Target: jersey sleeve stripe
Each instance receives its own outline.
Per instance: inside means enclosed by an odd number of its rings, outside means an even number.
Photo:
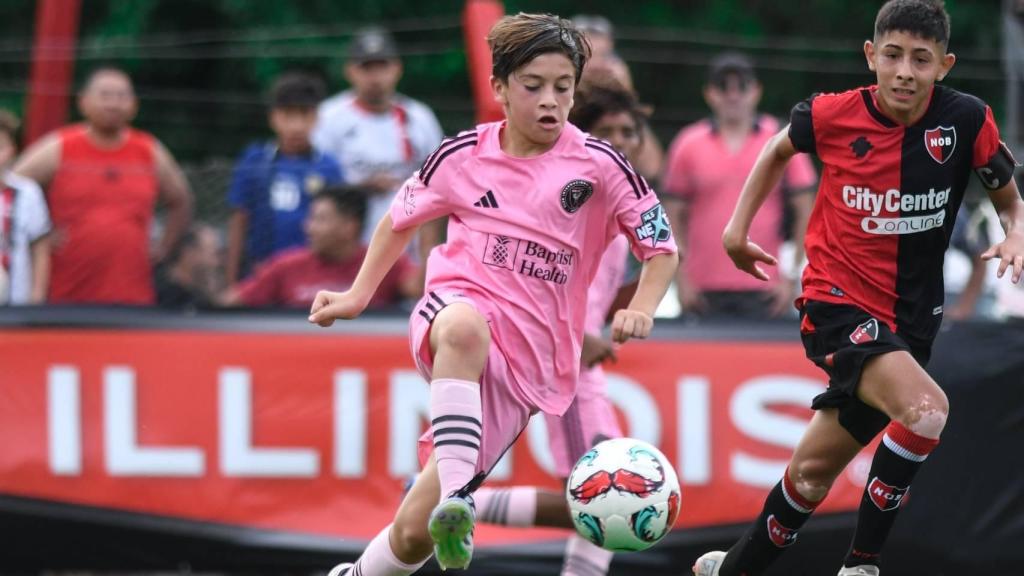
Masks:
[[[452,154],[463,148],[477,145],[477,141],[474,137],[473,139],[464,141],[448,148],[440,155],[429,169],[425,173],[421,170],[420,175],[421,180],[425,185],[429,185],[431,178],[443,161]]]
[[[420,168],[420,173],[423,174],[430,170],[430,168],[433,163],[443,151],[451,146],[477,136],[476,131],[469,131],[454,137],[443,140],[436,150],[426,158]]]
[[[632,188],[637,199],[641,198],[647,194],[647,191],[642,183],[638,185],[638,180],[642,182],[642,178],[635,174],[626,162],[619,157],[618,153],[606,145],[597,144],[600,141],[592,141],[588,139],[588,141],[585,146],[602,152],[610,157],[615,162],[625,175]]]
[[[588,137],[588,141],[596,145],[601,146],[606,150],[611,152],[618,158],[617,163],[622,170],[634,176],[639,184],[643,196],[653,191],[643,177],[639,175],[628,161],[625,156],[606,141],[592,137]]]

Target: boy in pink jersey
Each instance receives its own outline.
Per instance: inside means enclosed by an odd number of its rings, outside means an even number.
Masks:
[[[409,321],[412,351],[421,373],[430,381],[432,426],[421,442],[424,468],[400,506],[393,523],[374,538],[355,565],[338,565],[332,573],[369,576],[412,574],[434,553],[442,569],[467,567],[471,558],[474,511],[470,496],[536,411],[562,414],[573,400],[578,376],[586,302],[584,298],[607,244],[622,231],[630,237],[634,253],[645,262],[635,297],[613,320],[612,337],[619,342],[651,333],[652,315],[675,271],[678,262],[668,222],[655,195],[615,150],[566,123],[575,86],[590,49],[569,22],[553,16],[521,14],[499,20],[488,37],[493,59],[492,88],[507,118],[446,140],[403,187],[373,236],[364,264],[350,291],[317,293],[309,320],[327,327],[337,318],[354,318],[362,312],[378,284],[421,224],[449,215],[447,243],[434,249],[428,259],[425,294]]]
[[[544,414],[557,476],[567,478],[575,462],[595,444],[604,439],[622,437],[622,432],[606,392],[606,378],[600,362],[607,357],[614,358],[612,345],[601,337],[606,318],[626,275],[628,239],[620,234],[610,244],[603,255],[598,272],[588,290],[582,365],[576,398],[562,416]],[[585,74],[568,119],[572,124],[610,143],[628,159],[640,149],[642,138],[643,114],[634,94],[610,79],[592,80]],[[482,488],[474,494],[479,520],[488,523],[522,527],[535,526],[573,528],[564,492],[525,486],[507,488]],[[567,542],[562,576],[584,574],[591,576],[607,573],[613,553],[596,546],[574,532]]]

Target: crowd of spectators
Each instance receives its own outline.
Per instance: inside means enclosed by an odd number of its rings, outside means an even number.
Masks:
[[[321,77],[307,72],[287,72],[275,79],[267,95],[267,121],[273,138],[249,145],[238,157],[225,198],[230,211],[224,227],[193,220],[193,197],[188,182],[171,153],[153,136],[131,126],[140,105],[128,73],[112,66],[92,70],[79,91],[77,105],[83,121],[53,131],[17,155],[18,120],[10,113],[0,110],[0,304],[155,305],[173,309],[248,308],[307,308],[318,289],[344,290],[353,282],[375,227],[401,185],[440,143],[444,132],[428,105],[396,91],[403,72],[399,49],[388,31],[374,26],[357,32],[349,43],[343,72],[350,88],[331,97]],[[667,153],[648,124],[642,127],[635,166],[661,193],[683,257],[673,298],[682,316],[696,322],[727,317],[751,320],[794,316],[792,302],[799,289],[803,232],[812,207],[818,178],[810,157],[797,157],[750,232],[769,253],[786,255],[771,283],[763,284],[734,269],[719,240],[746,177],[764,143],[785,121],[757,111],[763,88],[750,57],[730,51],[711,59],[703,93],[710,117],[680,128]],[[611,81],[634,90],[628,64],[615,52],[613,24],[601,16],[582,15],[574,19],[594,48],[582,82]],[[970,266],[963,299],[950,309],[956,320],[995,308],[985,294],[979,246],[985,241],[984,219],[965,214],[954,241]],[[422,291],[424,253],[443,238],[440,226],[400,260],[370,306],[387,310],[416,300]],[[1024,288],[1011,287],[999,294],[999,307],[1024,316]]]

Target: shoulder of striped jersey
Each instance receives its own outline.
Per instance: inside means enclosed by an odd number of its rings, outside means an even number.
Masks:
[[[467,130],[454,137],[444,139],[434,152],[427,157],[420,168],[419,173],[420,179],[425,185],[429,185],[431,179],[442,164],[450,164],[453,158],[464,156],[475,147],[478,142],[478,130]]]
[[[606,165],[611,162],[610,169],[620,171],[624,176],[636,198],[640,199],[650,194],[652,190],[642,176],[637,173],[622,154],[606,141],[588,135],[584,145],[593,160],[599,164]]]
[[[955,113],[957,112],[965,114],[969,118],[970,118],[979,126],[984,122],[986,117],[989,106],[984,100],[972,94],[959,91],[949,87],[936,84],[933,98],[940,97],[945,101],[945,109]]]
[[[865,94],[871,88],[866,86],[852,89],[841,92],[829,92],[815,93],[808,98],[816,116],[826,110],[830,112],[850,109],[851,107],[858,110],[867,110],[864,108]]]

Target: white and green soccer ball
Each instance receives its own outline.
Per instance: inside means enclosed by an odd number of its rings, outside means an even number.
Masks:
[[[596,445],[577,462],[571,472],[566,487],[566,495],[573,522],[579,534],[600,547],[616,552],[644,550],[654,545],[670,531],[680,512],[681,492],[677,476],[670,462],[658,449],[646,442],[630,438],[618,438],[604,441]]]

